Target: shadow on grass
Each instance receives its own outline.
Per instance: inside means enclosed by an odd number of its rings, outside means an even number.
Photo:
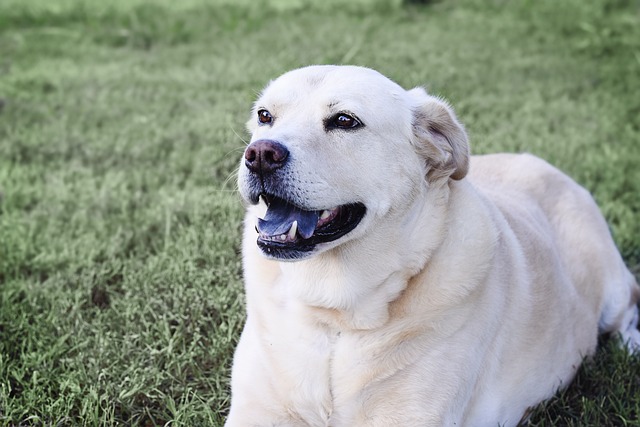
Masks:
[[[586,360],[580,368],[576,377],[568,388],[560,392],[556,397],[534,409],[526,426],[534,427],[555,426],[639,426],[639,403],[636,398],[640,389],[640,354],[632,355],[619,346],[619,340],[612,338],[601,338],[599,348],[593,358]],[[625,369],[621,370],[622,365]]]

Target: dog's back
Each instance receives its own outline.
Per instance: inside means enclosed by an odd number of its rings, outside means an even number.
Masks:
[[[633,317],[637,316],[636,305],[640,296],[640,290],[633,276],[627,268],[617,249],[604,219],[590,193],[566,175],[540,158],[526,154],[493,154],[482,156],[473,156],[471,169],[468,178],[480,191],[488,196],[499,208],[509,223],[517,221],[514,215],[523,205],[543,213],[533,223],[544,221],[553,232],[553,245],[578,294],[591,308],[592,313],[599,313],[598,325],[600,333],[621,332],[623,341],[628,341],[631,348],[640,346],[640,336],[635,326],[629,327]],[[530,210],[527,215],[536,216]]]

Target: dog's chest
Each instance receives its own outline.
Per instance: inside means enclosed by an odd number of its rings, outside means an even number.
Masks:
[[[287,411],[296,418],[308,425],[317,426],[328,426],[334,407],[333,384],[333,360],[337,343],[341,337],[339,332],[309,325],[305,322],[288,320],[283,323],[286,327],[286,334],[282,334],[282,330],[269,346],[272,352],[277,348],[277,355],[272,359],[272,374],[275,378],[274,386],[278,388],[278,393],[287,397],[289,401]]]
[[[335,374],[344,372],[345,350],[345,334],[324,324],[316,322],[314,316],[309,313],[302,313],[297,310],[286,311],[288,315],[269,318],[269,333],[263,335],[265,348],[269,350],[267,356],[271,366],[272,385],[277,388],[277,394],[287,397],[289,401],[287,411],[305,424],[315,426],[328,426],[336,404],[336,398],[342,399],[342,396],[335,396],[335,386],[349,380],[342,375],[337,378]],[[358,350],[352,347],[351,356],[357,357]]]
[[[350,331],[342,331],[323,325],[311,325],[306,322],[288,321],[288,337],[283,337],[279,344],[280,361],[279,388],[290,398],[290,406],[288,410],[307,425],[315,426],[348,425],[349,420],[356,420],[365,405],[364,400],[376,389],[372,385],[380,378],[388,377],[405,365],[394,358],[393,343],[376,334]],[[285,382],[281,381],[285,376],[289,380]]]

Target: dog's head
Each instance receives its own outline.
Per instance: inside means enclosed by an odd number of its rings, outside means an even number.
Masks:
[[[255,104],[248,127],[252,137],[242,159],[239,174],[239,191],[249,206],[249,214],[256,218],[257,244],[267,257],[283,260],[298,260],[335,247],[345,242],[379,231],[392,231],[390,221],[400,221],[415,197],[432,183],[450,179],[463,179],[468,169],[469,151],[466,134],[448,105],[419,88],[407,91],[381,74],[366,68],[346,66],[312,66],[288,72],[269,84]]]

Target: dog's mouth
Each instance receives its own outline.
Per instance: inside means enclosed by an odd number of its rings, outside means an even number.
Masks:
[[[309,252],[313,251],[318,244],[327,243],[338,239],[353,230],[363,218],[366,212],[365,206],[361,203],[348,204],[322,210],[306,210],[278,197],[264,194],[260,196],[268,207],[263,219],[258,219],[257,228],[258,236],[257,243],[264,253],[273,258],[294,260],[305,257]]]

